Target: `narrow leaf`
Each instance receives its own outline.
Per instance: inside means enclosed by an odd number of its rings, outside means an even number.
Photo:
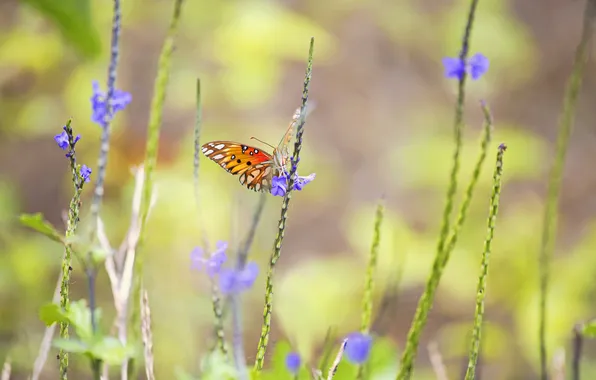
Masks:
[[[63,238],[53,226],[47,221],[43,217],[42,213],[36,213],[34,214],[24,214],[20,215],[19,219],[22,224],[38,232],[59,243],[63,243]]]

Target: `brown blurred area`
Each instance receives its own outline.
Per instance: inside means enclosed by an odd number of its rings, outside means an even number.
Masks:
[[[314,73],[310,95],[317,106],[308,118],[302,171],[317,172],[317,180],[293,202],[279,277],[312,260],[352,260],[363,270],[370,238],[355,246],[352,226],[364,211],[372,221],[374,204],[382,193],[386,194],[388,214],[397,215],[421,243],[405,257],[408,264],[398,295],[388,298],[390,305],[374,331],[392,337],[401,350],[431,263],[453,148],[452,129],[456,84],[444,78],[441,57],[458,53],[468,2],[461,0],[372,0],[288,1],[187,1],[176,48],[159,147],[159,186],[164,192],[162,212],[157,211],[151,227],[157,244],[147,254],[154,259],[146,277],[157,300],[177,294],[175,279],[197,237],[185,235],[190,221],[165,213],[169,206],[173,215],[192,201],[192,130],[194,123],[194,79],[200,76],[204,90],[204,140],[229,139],[247,142],[252,135],[275,144],[300,101],[309,36],[316,38]],[[483,120],[478,100],[486,99],[495,119],[494,139],[472,210],[458,259],[450,264],[451,277],[469,276],[467,293],[460,295],[459,287],[446,280],[441,286],[418,352],[418,368],[429,370],[427,343],[438,340],[452,379],[463,376],[468,338],[456,332],[471,328],[479,256],[482,248],[494,147],[510,136],[501,211],[495,239],[516,241],[495,250],[494,279],[489,283],[487,314],[488,322],[500,328],[482,360],[481,379],[537,379],[537,324],[529,322],[538,296],[537,260],[542,210],[564,91],[580,32],[584,1],[556,0],[481,0],[471,52],[483,52],[492,62],[486,77],[469,85],[466,106],[466,146],[472,167]],[[0,352],[24,357],[15,364],[15,380],[27,377],[44,327],[36,318],[38,306],[50,300],[60,261],[48,259],[48,250],[57,258],[61,249],[41,240],[27,241],[32,234],[16,226],[16,213],[41,211],[52,224],[62,227],[62,215],[71,196],[65,159],[51,138],[71,115],[77,132],[82,134],[80,159],[95,165],[100,128],[90,123],[91,78],[104,85],[108,64],[110,1],[91,1],[92,20],[101,38],[101,54],[95,59],[84,59],[49,22],[24,3],[10,0],[0,2],[0,190],[0,228],[0,266],[0,316]],[[124,8],[118,86],[134,96],[131,105],[115,119],[104,210],[115,246],[124,233],[128,215],[132,177],[129,169],[144,159],[146,128],[159,55],[173,2],[162,0],[129,0]],[[596,67],[592,59],[586,69],[565,168],[560,203],[560,219],[556,256],[569,268],[584,267],[577,277],[594,276],[596,240],[590,238],[596,212],[596,125]],[[208,332],[208,294],[191,286],[179,300],[165,300],[155,318],[165,331],[155,335],[166,347],[179,337],[195,337],[199,342],[181,343],[180,350],[192,348],[186,356],[164,358],[164,377],[177,365],[191,367],[198,361],[188,356],[205,347],[199,331]],[[201,161],[202,179],[213,197],[210,217],[227,226],[218,239],[235,229],[242,235],[257,198],[205,159]],[[594,316],[594,285],[583,290],[572,303],[574,288],[554,283],[552,305],[572,315],[554,318],[549,353],[562,346],[570,358],[571,321],[579,322]],[[247,299],[245,346],[250,361],[254,358],[262,308],[262,294],[257,290]],[[278,199],[269,201],[255,248],[255,258],[265,264],[278,215]],[[59,57],[40,53],[34,39],[22,37],[31,29],[61,47]],[[596,375],[593,343],[586,343],[585,375]],[[354,304],[353,328],[358,328],[359,289],[337,302]],[[182,305],[202,292],[204,311],[187,312]],[[277,323],[274,317],[274,341],[289,336],[291,322]],[[190,316],[178,328],[191,328],[192,333],[167,333],[167,326],[172,326],[185,312]],[[102,307],[109,310],[111,301],[106,278],[100,278]],[[75,295],[85,296],[83,273],[75,271]],[[239,196],[242,209],[229,215],[217,208],[222,203],[231,209]],[[27,279],[29,262],[37,262],[38,279]],[[529,293],[517,299],[511,284],[522,284]],[[527,259],[519,265],[511,264],[503,252]],[[183,187],[178,204],[173,206],[177,186]],[[21,46],[24,52],[8,52],[7,45]],[[48,380],[56,364],[48,358]],[[386,243],[391,247],[391,229],[387,226]],[[28,63],[48,56],[48,64]],[[518,231],[523,237],[506,236],[506,231]],[[380,305],[383,295],[380,286],[375,302]],[[361,289],[360,273],[352,288]],[[461,176],[460,193],[469,178]],[[363,227],[372,237],[372,222]],[[456,334],[463,343],[449,340]],[[425,149],[425,138],[434,141]]]

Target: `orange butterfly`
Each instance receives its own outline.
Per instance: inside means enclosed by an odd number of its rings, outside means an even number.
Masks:
[[[294,129],[300,117],[300,109],[297,109],[294,115],[286,133],[280,142],[277,148],[255,138],[251,138],[273,147],[273,154],[270,154],[257,148],[239,143],[230,141],[214,141],[206,143],[202,147],[202,151],[205,156],[217,163],[228,172],[234,175],[240,175],[239,180],[242,185],[246,185],[248,189],[255,191],[265,191],[269,192],[271,188],[273,176],[279,176],[281,172],[286,171],[286,166],[289,157],[288,146],[293,136]]]

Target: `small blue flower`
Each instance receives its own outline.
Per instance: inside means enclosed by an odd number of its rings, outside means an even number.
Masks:
[[[463,78],[465,71],[465,64],[460,58],[446,57],[442,60],[445,70],[444,74],[446,78],[455,78],[460,80]]]
[[[190,256],[192,263],[192,268],[198,270],[205,268],[207,274],[212,278],[221,271],[221,266],[227,261],[227,256],[225,252],[228,246],[228,243],[224,241],[218,241],[216,245],[216,250],[211,254],[209,258],[205,258],[203,249],[199,247],[195,247],[191,252]]]
[[[287,190],[287,179],[289,175],[286,172],[281,175],[272,177],[272,183],[271,194],[275,196],[284,196]],[[299,191],[303,189],[305,185],[311,182],[315,179],[316,175],[317,174],[313,173],[308,176],[300,176],[296,174],[295,180],[293,185],[293,189]]]
[[[296,180],[294,184],[294,190],[296,190],[301,191],[304,187],[307,184],[311,182],[315,179],[316,175],[315,173],[312,173],[308,176],[297,176]]]
[[[486,73],[489,67],[489,59],[480,53],[476,53],[475,55],[468,59],[468,71],[472,79],[476,80]]]
[[[476,53],[475,55],[469,58],[465,62],[457,56],[456,58],[450,57],[446,57],[442,60],[445,70],[445,77],[461,80],[466,72],[471,76],[472,80],[477,80],[483,76],[487,71],[489,67],[489,59],[480,53]]]
[[[273,176],[272,181],[271,194],[275,196],[284,196],[286,191],[287,191],[287,184],[286,177],[284,176],[279,176],[281,177]]]
[[[359,332],[355,332],[348,335],[347,339],[348,338],[345,350],[345,353],[348,360],[354,364],[363,364],[368,358],[371,350],[372,344],[372,337],[369,335],[363,334]]]
[[[90,181],[90,176],[92,172],[92,170],[84,164],[83,164],[80,169],[80,173],[82,180],[86,183]]]
[[[55,141],[58,145],[60,149],[65,150],[69,147],[69,140],[68,135],[66,131],[64,131],[59,134],[55,135],[54,138]]]
[[[291,374],[296,375],[301,365],[301,359],[298,353],[294,352],[291,352],[286,355],[285,362],[286,367]]]
[[[238,271],[237,269],[225,268],[220,271],[219,276],[219,286],[222,294],[240,293],[241,292],[250,289],[254,283],[258,275],[259,271],[258,265],[254,262],[249,262],[242,271]]]
[[[96,80],[92,82],[93,89],[93,93],[91,97],[92,115],[91,120],[99,125],[103,125],[106,114],[106,103],[105,105],[106,94],[100,90],[99,84]],[[111,102],[112,108],[112,115],[109,115],[110,119],[115,113],[125,109],[127,105],[131,102],[132,98],[131,94],[121,90],[115,89]]]

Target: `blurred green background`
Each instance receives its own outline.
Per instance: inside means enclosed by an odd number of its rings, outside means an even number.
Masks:
[[[203,142],[218,139],[249,143],[252,135],[276,145],[299,104],[310,35],[316,37],[314,73],[310,96],[317,106],[308,118],[300,174],[318,173],[316,180],[294,198],[276,282],[272,342],[286,338],[308,360],[314,360],[330,324],[342,334],[358,329],[366,260],[371,240],[375,203],[383,192],[388,201],[375,298],[378,306],[400,263],[405,263],[399,295],[388,299],[392,306],[376,321],[375,333],[388,336],[401,348],[433,259],[453,146],[452,127],[455,82],[444,79],[441,57],[458,53],[469,0],[283,0],[186,1],[181,21],[161,135],[157,180],[158,200],[149,221],[145,280],[152,302],[157,376],[171,379],[177,366],[194,372],[201,354],[212,344],[210,296],[204,276],[189,269],[189,252],[200,243],[193,197],[192,169],[195,79],[202,78],[204,113]],[[468,180],[478,152],[482,115],[477,101],[486,99],[496,120],[493,143],[465,228],[444,277],[419,350],[415,379],[433,379],[426,346],[436,340],[451,377],[460,377],[468,348],[495,148],[501,142],[507,143],[503,194],[489,279],[482,365],[482,379],[535,379],[538,361],[537,326],[538,279],[537,262],[546,180],[564,87],[580,31],[583,1],[525,0],[481,0],[473,33],[471,53],[481,52],[491,59],[490,71],[479,82],[469,82],[461,189]],[[52,298],[63,248],[17,225],[16,214],[39,211],[60,228],[71,193],[67,163],[52,138],[70,116],[81,138],[78,160],[96,169],[100,129],[90,121],[91,80],[106,81],[112,11],[110,0],[10,1],[0,1],[0,358],[12,356],[14,379],[25,379],[30,373],[44,329],[37,316],[38,308]],[[564,349],[568,358],[573,324],[594,316],[596,260],[596,197],[594,105],[596,93],[595,71],[588,69],[563,180],[560,224],[549,305],[548,343],[551,356]],[[129,168],[143,161],[146,127],[158,57],[174,2],[163,0],[123,0],[123,29],[117,87],[133,94],[132,104],[115,118],[102,217],[113,246],[118,246],[127,228],[133,184]],[[245,236],[258,195],[241,187],[236,179],[202,157],[200,173],[209,240],[230,240],[232,248]],[[262,318],[264,275],[244,298],[245,347],[249,363],[253,362]],[[265,266],[279,218],[280,198],[270,197],[250,257]],[[106,275],[99,277],[99,303],[104,310],[106,330],[114,314]],[[595,347],[588,342],[583,371],[586,377],[596,376]],[[75,264],[72,299],[86,297],[85,278]],[[56,378],[57,363],[50,354],[44,378]],[[81,374],[87,362],[75,359],[73,373]],[[85,210],[92,191],[85,190]]]

